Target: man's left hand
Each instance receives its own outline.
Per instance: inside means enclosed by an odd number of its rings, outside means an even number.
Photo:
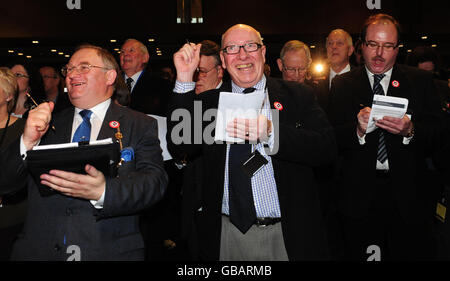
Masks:
[[[227,124],[226,131],[230,136],[235,138],[239,138],[253,142],[260,141],[267,141],[269,138],[270,132],[272,125],[271,121],[267,119],[264,115],[260,115],[255,119],[250,119],[236,118],[232,121]]]
[[[47,174],[41,174],[41,184],[48,186],[53,189],[60,192],[65,195],[73,197],[91,200],[99,200],[104,192],[106,185],[106,181],[103,173],[87,163],[85,167],[86,175],[58,170],[52,170]]]
[[[405,114],[403,118],[399,118],[391,117],[386,116],[381,119],[377,120],[375,124],[378,127],[384,129],[390,133],[405,136],[412,130],[413,124],[410,119],[407,115],[406,116]]]

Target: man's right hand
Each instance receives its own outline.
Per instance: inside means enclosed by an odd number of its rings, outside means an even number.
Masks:
[[[357,128],[357,132],[359,137],[363,137],[366,132],[370,115],[371,109],[370,107],[366,107],[362,109],[361,109],[357,116],[358,122]]]
[[[27,150],[31,150],[39,141],[42,137],[48,130],[51,119],[51,114],[54,108],[54,102],[49,102],[47,103],[43,103],[34,109],[29,111],[29,114],[26,123],[23,135],[23,141],[25,146]]]
[[[201,44],[189,43],[191,44],[186,44],[177,52],[173,56],[174,64],[176,68],[177,76],[177,81],[182,82],[192,82],[194,73],[199,65]]]

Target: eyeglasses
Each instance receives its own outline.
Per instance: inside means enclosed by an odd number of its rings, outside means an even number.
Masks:
[[[66,66],[61,69],[61,72],[64,77],[71,73],[75,70],[79,73],[81,74],[85,74],[89,72],[91,69],[92,68],[97,68],[109,70],[109,68],[87,64],[81,64],[77,66]]]
[[[364,44],[369,48],[374,50],[379,48],[380,47],[384,49],[386,51],[393,51],[396,47],[397,49],[398,45],[391,43],[380,44],[374,41],[365,41]]]
[[[14,76],[17,78],[29,78],[29,76],[21,73],[14,73]]]
[[[209,70],[206,70],[199,68],[196,69],[196,73],[199,74],[205,74],[205,75],[214,69],[218,68],[217,67],[217,65],[213,67]]]
[[[295,68],[287,67],[283,66],[283,70],[289,74],[296,74],[298,72],[299,74],[304,72],[308,69],[306,67],[304,68]]]
[[[243,48],[247,53],[250,52],[254,52],[258,50],[258,49],[262,47],[262,44],[251,42],[252,43],[247,43],[243,45],[231,45],[226,47],[222,49],[223,52],[230,55],[239,53],[241,48]]]

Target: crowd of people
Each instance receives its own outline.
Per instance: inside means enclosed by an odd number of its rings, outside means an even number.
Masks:
[[[450,111],[450,83],[434,48],[421,46],[409,53],[404,65],[397,62],[402,33],[399,22],[389,14],[374,14],[367,19],[355,44],[350,34],[342,29],[331,30],[325,40],[328,65],[320,78],[311,74],[312,57],[308,45],[298,40],[289,40],[284,45],[276,62],[282,77],[272,78],[266,60],[266,47],[258,30],[246,24],[236,24],[224,32],[220,43],[209,40],[184,44],[173,56],[174,71],[169,66],[158,74],[149,70],[149,52],[143,42],[130,38],[123,43],[118,61],[104,48],[91,45],[79,46],[61,71],[50,65],[35,66],[27,62],[17,61],[0,68],[0,260],[161,260],[228,261],[375,260],[440,260],[450,258],[450,229],[445,221],[446,196],[450,194],[449,171]],[[99,140],[111,137],[133,153],[132,157],[119,166],[117,177],[108,176],[89,163],[81,174],[55,169],[41,175],[39,183],[31,176],[27,166],[27,152],[40,145]],[[211,120],[201,119],[220,107],[225,92],[234,94],[236,100],[252,96],[262,97],[255,116],[234,116],[225,125],[226,139],[208,139],[206,132],[218,135],[218,127],[211,131]],[[399,97],[409,100],[406,112],[402,117],[387,116],[370,120],[375,95]],[[156,117],[166,117],[167,132],[165,138],[171,158],[163,159]],[[42,196],[39,190],[43,184],[56,192],[50,196]],[[191,117],[181,120],[173,117],[180,109]],[[120,136],[110,122],[120,123]],[[375,130],[368,130],[369,123],[374,123]]]

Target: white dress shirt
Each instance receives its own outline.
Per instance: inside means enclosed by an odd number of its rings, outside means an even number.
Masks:
[[[336,73],[330,66],[329,83],[329,89],[331,89],[331,85],[332,81],[335,77],[337,75],[343,74],[350,71],[351,70],[350,65],[351,64],[347,64],[339,73]]]
[[[388,87],[389,89],[389,84],[391,79],[393,67],[383,74],[385,75],[380,82],[381,87],[382,86],[384,94],[387,95]],[[383,163],[377,160],[376,167],[377,170],[389,170],[389,159],[385,159],[387,160]],[[366,66],[366,70],[371,87],[371,89],[373,89],[374,79],[374,74],[370,72],[368,68]],[[361,137],[357,134],[358,139],[360,144],[363,145],[365,144],[365,138],[366,134],[365,134]],[[404,137],[403,140],[403,144],[408,145],[410,141],[413,137],[408,138]],[[408,115],[410,119],[412,117]]]
[[[131,76],[131,77],[134,80],[131,82],[131,86],[130,93],[133,91],[134,87],[136,84],[136,83],[143,71],[144,70],[142,70],[138,72]],[[125,83],[126,81],[129,77],[125,74],[124,75]]]
[[[110,105],[112,99],[108,99],[103,102],[89,109],[93,112],[90,119],[91,127],[91,131],[90,140],[97,140],[98,135],[100,131],[106,112]],[[71,140],[73,139],[73,136],[76,130],[83,120],[79,113],[82,109],[75,107],[72,129]],[[103,206],[106,188],[102,195],[98,201],[94,200],[90,200],[91,204],[96,208],[99,209],[103,208]],[[21,154],[24,159],[26,158],[26,151],[27,151],[23,142],[23,136],[22,134],[20,144],[20,150]]]

